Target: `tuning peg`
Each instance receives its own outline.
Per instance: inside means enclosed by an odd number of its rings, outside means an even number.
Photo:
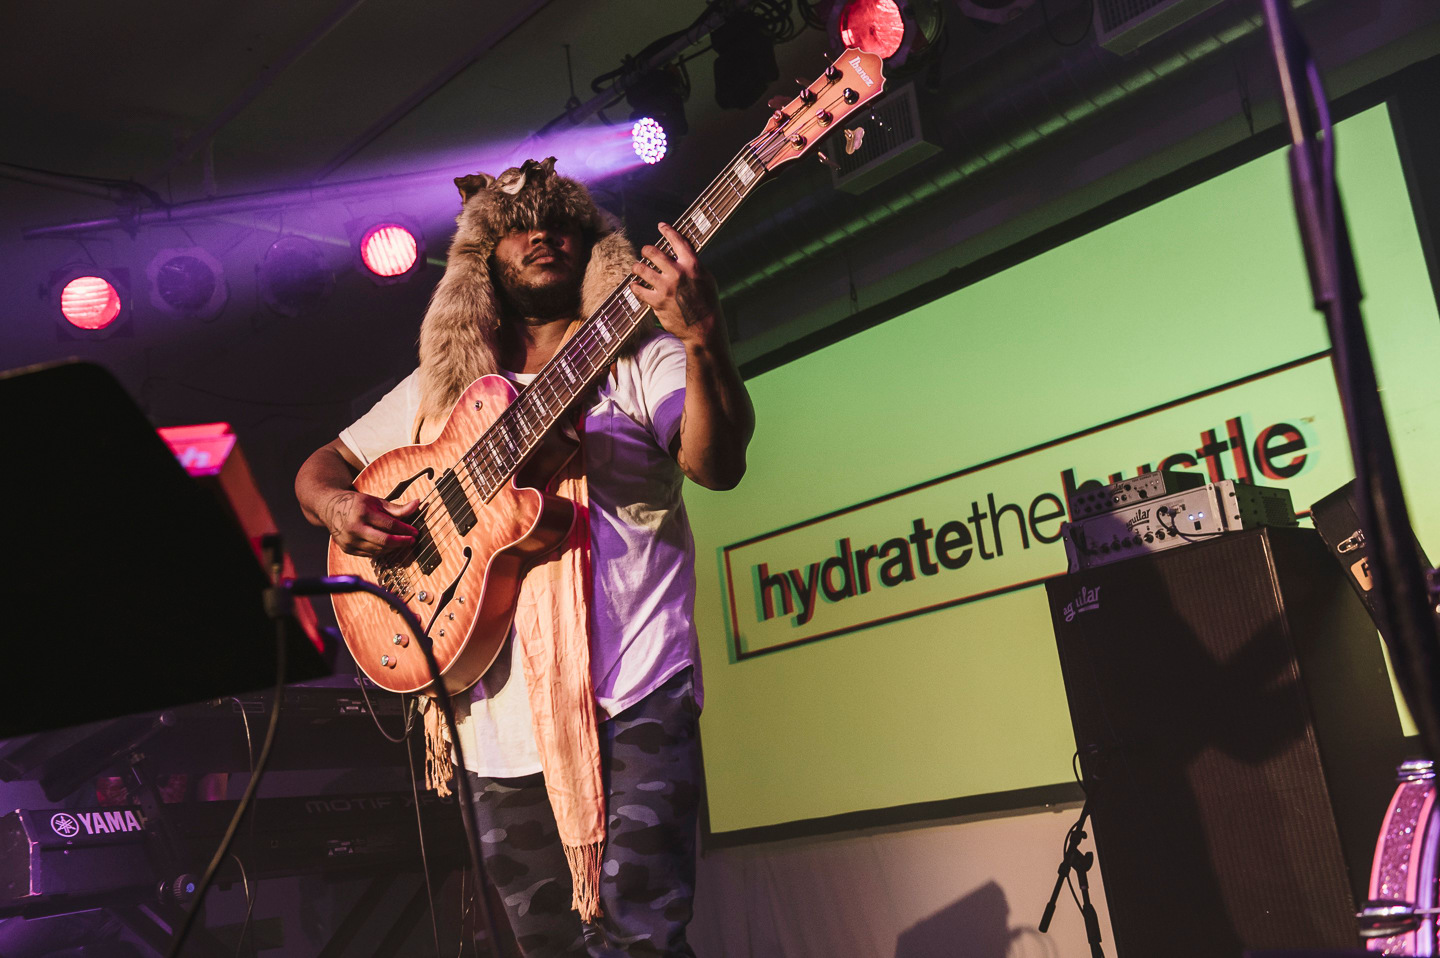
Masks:
[[[799,96],[801,102],[808,105],[813,103],[817,100],[817,95],[807,87],[802,87]]]
[[[834,63],[830,63],[825,70],[824,75],[827,81],[834,82],[841,78],[842,72]]]
[[[827,156],[825,152],[821,151],[817,151],[817,157],[820,162],[828,167],[833,171],[837,173],[842,170],[839,164]]]

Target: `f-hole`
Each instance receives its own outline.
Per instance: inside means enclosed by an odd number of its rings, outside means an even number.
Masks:
[[[389,493],[383,497],[387,501],[393,501],[405,491],[408,487],[421,478],[433,479],[434,473],[433,468],[428,467],[407,478],[400,481]]]

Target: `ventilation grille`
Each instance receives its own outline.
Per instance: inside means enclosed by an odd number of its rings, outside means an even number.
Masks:
[[[1126,54],[1221,2],[1223,0],[1095,0],[1095,32],[1101,45],[1113,53]]]
[[[838,168],[832,167],[832,178],[836,189],[858,194],[875,186],[939,150],[939,146],[926,140],[919,108],[913,84],[907,84],[875,102],[872,108],[851,114],[821,147]],[[847,133],[860,136],[860,147],[852,152],[847,152]]]

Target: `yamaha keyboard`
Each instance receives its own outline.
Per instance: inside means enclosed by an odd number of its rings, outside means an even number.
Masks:
[[[161,806],[159,822],[147,817],[139,806],[18,809],[0,817],[0,916],[40,917],[102,905],[106,907],[155,899],[159,888],[178,889],[182,900],[185,880],[203,872],[236,808],[236,801],[174,803]],[[255,802],[232,847],[249,880],[304,874],[355,875],[421,870],[421,858],[413,798],[408,792],[261,799]],[[455,803],[422,791],[420,798],[426,849],[432,868],[461,866],[466,847]],[[239,881],[240,870],[231,858],[220,870],[217,881]]]

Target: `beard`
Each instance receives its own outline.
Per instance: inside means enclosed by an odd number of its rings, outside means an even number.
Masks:
[[[577,319],[580,309],[580,273],[573,263],[568,263],[564,274],[536,282],[521,277],[523,267],[512,264],[494,264],[500,267],[496,275],[496,289],[505,307],[522,319],[547,321],[562,318]]]

